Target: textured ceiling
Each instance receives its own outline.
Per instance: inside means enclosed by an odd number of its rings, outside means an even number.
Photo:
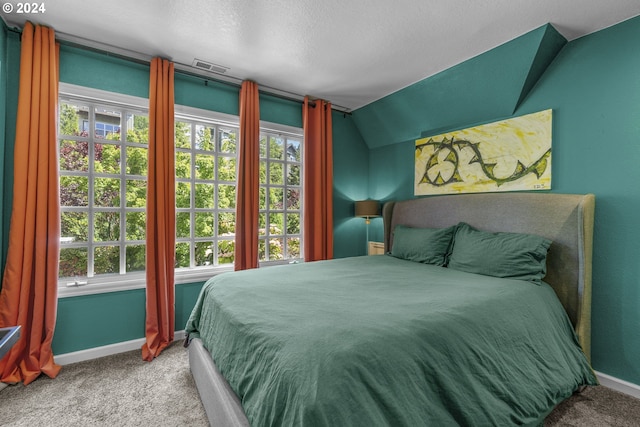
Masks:
[[[640,0],[394,0],[259,0],[249,1],[227,0],[135,0],[56,0],[43,2],[46,12],[39,14],[0,13],[9,27],[22,27],[25,20],[53,26],[59,38],[145,60],[157,55],[169,58],[184,70],[196,58],[228,68],[225,79],[236,82],[251,78],[267,91],[297,96],[306,95],[327,99],[337,106],[351,111],[502,44],[549,22],[569,41],[620,22],[640,14]]]

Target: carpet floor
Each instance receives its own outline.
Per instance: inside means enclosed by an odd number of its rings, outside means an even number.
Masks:
[[[20,384],[7,387],[0,391],[0,426],[22,427],[91,426],[123,427],[128,426],[208,426],[206,416],[189,369],[187,351],[177,342],[167,348],[157,359],[150,363],[143,361],[138,350],[65,366],[55,380],[42,376],[26,387]],[[640,400],[601,386],[589,388],[558,405],[545,421],[544,426],[607,427],[640,427]]]

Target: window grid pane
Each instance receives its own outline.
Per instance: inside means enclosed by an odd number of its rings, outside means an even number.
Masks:
[[[110,274],[124,274],[129,271],[139,271],[144,268],[144,234],[146,189],[148,130],[148,117],[145,111],[133,111],[125,107],[69,98],[60,100],[58,134],[60,169],[61,225],[60,278],[92,277]]]
[[[233,263],[233,240],[235,236],[235,183],[237,172],[236,136],[239,131],[235,128],[180,116],[176,121],[176,206],[177,210],[176,225],[176,268],[209,267]]]
[[[260,138],[260,160],[259,237],[259,261],[275,261],[302,258],[302,205],[301,201],[302,145],[300,137],[290,137],[263,132]]]

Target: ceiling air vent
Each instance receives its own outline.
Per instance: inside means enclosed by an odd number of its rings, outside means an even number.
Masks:
[[[211,63],[206,61],[203,61],[196,58],[191,65],[195,68],[211,72],[222,74],[226,73],[229,68]]]

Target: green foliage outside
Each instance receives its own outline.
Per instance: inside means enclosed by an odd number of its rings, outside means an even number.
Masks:
[[[86,276],[89,256],[86,247],[72,247],[85,245],[89,240],[89,155],[93,153],[94,181],[92,198],[93,212],[94,274],[120,273],[120,255],[119,242],[124,232],[125,245],[125,272],[145,271],[145,223],[148,128],[148,117],[140,115],[128,115],[120,128],[126,128],[126,145],[122,145],[120,132],[112,132],[99,139],[96,135],[92,148],[86,125],[90,111],[77,105],[61,103],[59,114],[61,207],[62,243],[60,257],[60,277]],[[191,251],[194,257],[193,264],[197,266],[233,263],[234,254],[237,151],[236,130],[177,121],[175,125],[176,215],[176,268],[191,267]],[[296,237],[285,238],[283,233],[300,235],[300,192],[301,174],[300,163],[292,164],[284,161],[301,162],[300,142],[273,136],[263,136],[261,142],[260,187],[260,233],[259,254],[261,261],[300,257],[300,239]],[[96,112],[96,120],[114,121],[121,126],[119,112]],[[121,219],[121,203],[125,206],[125,217]],[[124,166],[124,179],[120,172]],[[126,160],[122,166],[123,153]]]
[[[109,133],[102,138],[94,137],[93,147],[89,147],[89,131],[80,127],[81,122],[88,123],[90,110],[71,104],[61,103],[59,117],[59,133],[61,137],[59,149],[61,200],[61,231],[62,241],[59,272],[60,277],[86,276],[89,256],[86,248],[65,247],[65,244],[89,242],[89,215],[86,209],[89,205],[89,155],[92,148],[94,161],[93,205],[95,209],[92,220],[93,228],[93,240],[97,246],[94,252],[94,274],[120,273],[120,251],[118,245],[110,244],[119,242],[121,234],[121,162],[122,154],[121,135],[117,132]],[[125,207],[139,209],[125,212],[125,239],[133,243],[125,247],[125,271],[143,271],[145,267],[145,221],[147,160],[148,118],[140,115],[130,115],[128,121],[126,140],[139,146],[126,146]],[[105,120],[116,120],[119,126],[121,117],[116,113],[101,113]],[[63,138],[67,136],[76,138]]]

